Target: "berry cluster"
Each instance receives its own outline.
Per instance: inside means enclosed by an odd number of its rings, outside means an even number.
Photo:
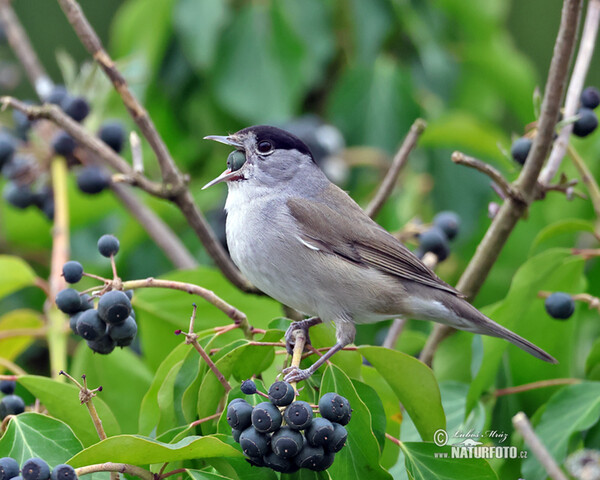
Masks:
[[[592,133],[598,126],[598,119],[594,111],[600,104],[600,93],[596,87],[587,87],[582,93],[580,100],[580,107],[576,113],[577,118],[573,124],[573,134],[579,137],[585,137]],[[533,143],[532,138],[525,136],[517,139],[512,143],[510,151],[512,158],[521,165],[524,165]]]
[[[0,480],[8,480],[12,479],[17,480],[77,480],[78,477],[74,468],[66,464],[60,464],[51,469],[47,462],[40,458],[30,458],[24,462],[22,468],[20,468],[18,462],[14,459],[10,457],[0,458]]]
[[[72,288],[66,288],[58,293],[55,300],[57,307],[62,311],[70,316],[70,326],[73,332],[86,340],[88,346],[96,353],[107,354],[111,353],[116,346],[122,347],[129,346],[133,341],[137,333],[137,324],[135,318],[135,313],[131,305],[132,291],[109,290],[101,294],[97,304],[97,308],[94,308],[93,298],[86,294],[81,295],[78,291]],[[119,240],[112,235],[103,235],[98,242],[98,250],[104,257],[113,257],[119,251]],[[80,281],[84,273],[82,265],[75,261],[68,261],[63,267],[63,276],[68,283],[76,283]]]
[[[2,380],[0,383],[0,391],[4,395],[0,401],[0,421],[9,415],[17,415],[25,411],[25,404],[23,400],[20,396],[14,394],[16,383],[15,381],[7,380]]]
[[[568,293],[560,292],[554,292],[545,299],[545,308],[548,314],[553,318],[560,320],[565,320],[571,317],[575,309],[575,303],[572,297]]]
[[[425,253],[430,252],[436,255],[439,263],[449,257],[450,251],[449,241],[453,240],[459,232],[460,224],[460,219],[459,215],[451,211],[443,211],[434,216],[431,228],[419,234],[419,247],[416,253],[421,259]]]
[[[241,388],[244,394],[258,394],[268,397],[269,401],[260,403],[253,407],[245,399],[237,398],[229,403],[227,410],[227,421],[232,430],[233,439],[239,443],[249,462],[253,465],[267,467],[279,472],[291,473],[303,468],[318,471],[326,470],[333,464],[335,453],[340,451],[344,446],[348,435],[344,426],[350,421],[352,411],[348,400],[334,392],[324,394],[319,401],[319,411],[322,417],[314,417],[311,405],[303,401],[294,401],[296,393],[291,384],[283,381],[278,381],[272,384],[267,395],[257,392],[255,382],[246,379]]]

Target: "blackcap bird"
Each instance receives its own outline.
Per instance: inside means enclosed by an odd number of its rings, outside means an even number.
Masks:
[[[334,354],[353,341],[355,337],[355,324],[376,322],[400,316],[443,323],[462,330],[503,338],[536,357],[548,362],[557,363],[554,358],[535,345],[486,317],[464,299],[464,295],[440,279],[398,240],[370,218],[349,195],[328,180],[315,163],[308,147],[299,139],[286,131],[270,126],[252,126],[228,136],[209,136],[204,138],[230,145],[236,149],[228,158],[227,169],[203,188],[222,182],[228,185],[226,231],[227,241],[233,262],[254,285],[273,298],[298,311],[315,317],[292,324],[285,337],[290,347],[292,330],[302,328],[308,336],[308,328],[322,321],[335,322],[337,344],[307,369],[292,368],[284,372],[286,381],[299,381],[307,378]]]

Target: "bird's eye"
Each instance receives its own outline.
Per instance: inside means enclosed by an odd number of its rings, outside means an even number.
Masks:
[[[272,148],[272,144],[268,141],[262,141],[258,143],[257,148],[260,153],[267,153],[271,151],[273,147]]]

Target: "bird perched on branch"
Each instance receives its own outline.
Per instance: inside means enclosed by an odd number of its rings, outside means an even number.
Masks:
[[[314,318],[292,323],[285,335],[289,349],[293,343],[292,332],[299,328],[305,330],[308,339],[308,328],[323,321],[333,321],[336,328],[337,344],[307,369],[292,368],[284,371],[286,382],[299,381],[307,378],[335,353],[355,340],[355,324],[376,322],[400,316],[443,323],[462,330],[503,338],[541,360],[556,363],[555,359],[537,346],[491,320],[467,302],[462,294],[439,278],[399,241],[375,222],[343,191],[329,181],[315,163],[308,147],[298,138],[283,130],[269,126],[253,126],[228,136],[209,136],[204,138],[230,145],[236,149],[228,158],[227,169],[203,188],[222,182],[228,185],[226,233],[232,259],[244,275],[262,291],[286,305]]]

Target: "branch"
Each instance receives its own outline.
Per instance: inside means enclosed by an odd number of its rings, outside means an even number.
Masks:
[[[108,472],[125,473],[133,475],[145,480],[155,480],[154,474],[151,472],[140,467],[134,465],[119,463],[105,462],[107,463],[99,464],[89,465],[75,469],[78,477],[97,472]]]
[[[457,285],[457,289],[461,291],[470,299],[474,299],[516,225],[536,195],[537,179],[549,150],[554,132],[554,127],[558,118],[561,101],[575,42],[583,0],[564,0],[559,30],[550,67],[536,136],[527,161],[513,186],[520,194],[525,202],[521,202],[509,197],[503,204],[491,224]],[[434,354],[440,342],[454,331],[452,327],[436,324],[420,356],[421,360],[430,366]]]
[[[81,404],[85,404],[88,409],[96,430],[100,439],[101,440],[105,440],[107,436],[103,428],[102,422],[93,403],[93,398],[98,394],[96,393],[102,391],[102,385],[93,390],[88,390],[86,375],[82,375],[83,385],[80,383],[70,375],[62,370],[60,370],[59,375],[64,375],[80,389],[79,396]]]
[[[392,192],[396,183],[398,177],[402,169],[406,163],[409,155],[415,146],[418,139],[426,127],[426,121],[417,118],[411,127],[404,141],[395,156],[390,167],[375,196],[364,211],[372,218],[376,216]]]
[[[569,118],[575,115],[578,107],[585,80],[594,51],[600,18],[600,0],[590,0],[588,6],[578,53],[566,97],[565,106],[563,114],[563,118]],[[555,141],[548,161],[541,173],[539,177],[539,182],[543,185],[548,185],[558,170],[565,155],[569,142],[569,138],[573,127],[573,123],[569,123],[562,128],[558,137]]]
[[[556,379],[552,379],[539,381],[517,386],[494,390],[494,396],[497,397],[513,394],[521,393],[523,392],[541,388],[546,388],[556,386],[576,384],[581,383],[582,379],[572,378],[560,378]]]
[[[567,480],[566,475],[562,472],[554,459],[542,443],[535,433],[527,417],[523,412],[520,412],[512,418],[513,427],[520,432],[524,440],[544,468],[550,478],[554,480]]]
[[[302,329],[297,329],[292,332],[292,337],[294,340],[294,345],[292,357],[291,367],[295,367],[299,368],[302,359],[304,348],[306,344],[306,335]],[[297,382],[292,382],[291,384],[297,393]]]

